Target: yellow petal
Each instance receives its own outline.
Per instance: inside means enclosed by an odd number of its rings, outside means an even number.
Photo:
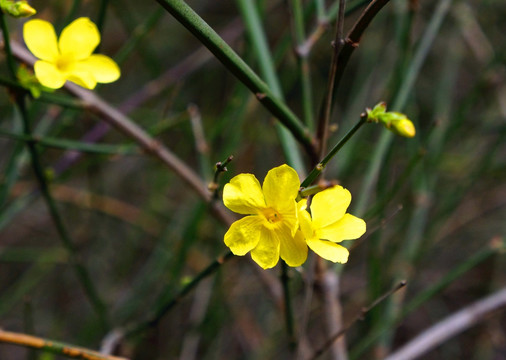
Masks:
[[[298,213],[299,225],[302,232],[305,238],[312,238],[313,236],[313,227],[311,217],[309,213],[305,210],[306,208],[306,199],[303,199],[299,201],[297,205],[298,209]]]
[[[94,54],[88,58],[79,62],[79,66],[86,69],[90,73],[92,74],[96,82],[103,83],[108,83],[116,81],[120,76],[120,70],[117,64],[112,59],[107,56],[98,54]]]
[[[259,241],[262,228],[262,223],[258,216],[248,216],[233,223],[230,227],[224,237],[225,244],[229,247],[233,254],[242,256],[256,247]]]
[[[313,198],[310,206],[313,224],[315,229],[321,228],[331,224],[343,217],[351,201],[351,195],[349,191],[340,186],[335,186],[316,194]]]
[[[350,214],[345,214],[341,219],[333,224],[327,226],[322,228],[318,229],[317,234],[320,239],[328,240],[334,242],[340,242],[344,240],[350,240],[357,239],[365,233],[366,229],[366,225],[365,221],[361,219]]]
[[[285,233],[280,236],[280,255],[283,260],[290,266],[295,267],[302,265],[306,261],[307,257],[308,248],[303,235],[301,231],[297,231],[294,237],[289,233]]]
[[[37,58],[51,62],[55,62],[59,55],[56,34],[52,24],[44,20],[34,19],[25,23],[23,29],[23,34],[24,40],[28,48]]]
[[[59,43],[58,43],[61,54],[65,56],[70,56],[77,60],[81,60],[89,57],[100,42],[100,34],[95,24],[88,18],[83,17],[77,19],[63,29],[59,39]]]
[[[223,195],[223,200],[226,207],[235,212],[241,214],[256,214],[258,210],[266,207],[264,197],[259,183],[255,176],[251,174],[239,174],[233,178],[224,186]]]
[[[45,61],[39,60],[34,65],[34,69],[35,75],[38,81],[44,86],[49,88],[56,89],[61,88],[64,84],[66,80],[65,76],[51,63]]]
[[[271,169],[267,174],[264,180],[262,188],[267,206],[277,209],[283,208],[285,206],[291,207],[298,193],[300,187],[300,183],[298,175],[296,171],[288,165],[285,164],[278,167]]]
[[[292,201],[287,203],[282,206],[278,206],[278,210],[281,215],[283,219],[283,223],[288,226],[291,231],[291,235],[294,236],[299,227],[299,222],[297,214],[297,205],[294,199]]]
[[[66,74],[67,80],[71,81],[85,88],[90,89],[94,89],[97,83],[96,79],[86,66],[83,66],[79,63],[75,63],[68,67]]]
[[[333,262],[344,263],[348,262],[349,251],[344,247],[340,245],[327,241],[317,239],[313,237],[313,239],[306,240],[308,247],[321,257],[328,260]]]
[[[260,232],[260,238],[258,244],[251,252],[252,259],[260,266],[264,269],[272,268],[276,265],[279,259],[280,247],[280,241],[278,236],[275,232],[270,230],[266,228],[262,228]]]

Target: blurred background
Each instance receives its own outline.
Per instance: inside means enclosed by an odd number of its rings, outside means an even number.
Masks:
[[[333,146],[358,120],[364,109],[384,100],[390,109],[404,112],[416,124],[417,134],[413,139],[395,137],[379,125],[365,124],[329,164],[324,175],[352,191],[353,199],[349,212],[367,220],[367,235],[353,243],[349,262],[343,267],[326,266],[339,274],[339,297],[345,323],[403,278],[409,285],[372,310],[345,334],[349,359],[380,359],[440,320],[506,286],[504,243],[506,211],[506,27],[506,3],[499,1],[391,0],[372,22],[352,56],[338,88],[332,113],[329,146]],[[5,134],[21,132],[20,120],[7,91],[0,92],[0,167],[0,328],[98,349],[123,327],[142,325],[196,275],[227,250],[222,240],[227,228],[212,216],[207,205],[173,172],[145,152],[133,141],[105,124],[101,117],[79,106],[63,106],[43,98],[29,102],[34,133],[40,137],[73,140],[65,146],[37,146],[51,183],[51,191],[83,265],[88,271],[104,309],[98,315],[82,288],[38,190],[24,143]],[[54,23],[57,32],[77,17],[87,16],[102,29],[100,52],[116,59],[123,74],[117,82],[101,86],[94,91],[170,149],[208,183],[212,181],[215,163],[233,155],[228,171],[219,178],[220,187],[240,172],[250,172],[262,180],[268,170],[286,162],[274,125],[275,120],[242,83],[155,1],[33,1],[29,2],[39,13],[34,16]],[[291,359],[283,309],[279,267],[264,272],[246,257],[233,257],[204,280],[152,326],[117,342],[116,354],[135,359]],[[276,75],[287,105],[313,129],[328,77],[337,1],[326,1],[327,26],[317,14],[316,1],[303,1],[306,37],[317,29],[323,30],[308,55],[313,112],[304,116],[300,62],[295,50],[292,1],[255,1],[276,67]],[[424,359],[506,359],[506,314],[502,311],[426,353]],[[231,45],[258,74],[261,57],[253,45],[238,1],[188,1],[189,5]],[[304,342],[310,350],[317,351],[330,335],[324,325],[327,314],[315,288],[310,308],[306,306],[308,264],[289,271],[296,330],[306,320]],[[0,359],[60,359],[55,355],[0,343]],[[368,1],[349,0],[344,32],[355,22]],[[12,38],[22,43],[22,20],[8,19]],[[83,136],[96,136],[97,147],[80,152]],[[0,56],[1,77],[8,77],[4,52]],[[50,95],[71,100],[64,89]],[[303,155],[307,173],[311,168],[310,159]],[[321,358],[334,358],[328,351]]]

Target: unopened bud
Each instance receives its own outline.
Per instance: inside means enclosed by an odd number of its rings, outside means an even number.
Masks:
[[[17,9],[18,7],[19,16],[22,17],[28,17],[36,14],[36,10],[27,3],[23,1],[19,1],[21,2],[16,3]]]
[[[395,121],[393,121],[391,125],[391,130],[398,135],[405,137],[411,138],[415,136],[416,132],[416,130],[414,124],[408,119],[406,118]]]
[[[22,17],[28,17],[36,14],[36,10],[27,3],[28,2],[23,0],[21,1],[14,1],[4,0],[0,2],[0,6],[3,12],[17,18]]]
[[[415,136],[416,130],[412,121],[408,119],[406,115],[398,112],[385,112],[379,116],[379,121],[383,123],[386,128],[390,130],[397,135],[410,138]]]

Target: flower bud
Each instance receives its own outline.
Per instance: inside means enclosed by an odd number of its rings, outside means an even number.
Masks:
[[[411,138],[415,136],[416,132],[415,126],[414,125],[409,119],[405,118],[391,122],[391,130],[396,134],[405,137]]]
[[[24,17],[28,17],[36,14],[36,10],[27,3],[28,2],[23,0],[21,1],[13,1],[5,0],[0,2],[1,10],[5,13],[17,18]]]
[[[383,123],[385,127],[397,135],[410,138],[415,136],[416,132],[414,125],[407,117],[406,115],[398,112],[386,112],[379,115],[379,121]]]
[[[16,3],[16,7],[20,17],[28,17],[36,14],[36,10],[32,7],[26,2],[25,1],[21,1]]]

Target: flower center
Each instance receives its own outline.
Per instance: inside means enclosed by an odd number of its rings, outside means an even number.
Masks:
[[[266,219],[269,223],[274,224],[278,222],[282,221],[282,217],[280,213],[279,213],[275,210],[271,208],[267,208],[263,210],[262,213]]]
[[[55,64],[58,69],[59,70],[64,73],[68,72],[73,62],[72,59],[67,56],[61,56],[56,60]]]

